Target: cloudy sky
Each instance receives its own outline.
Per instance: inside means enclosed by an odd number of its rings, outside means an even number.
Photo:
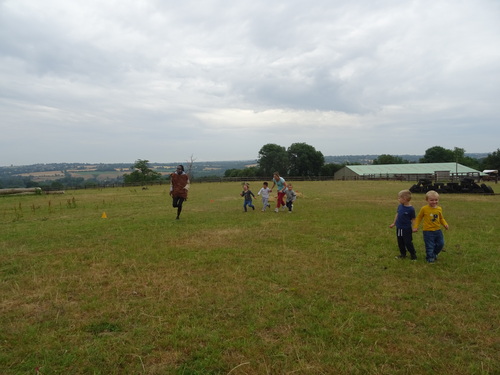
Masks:
[[[0,166],[59,162],[114,163],[146,159],[152,162],[241,160],[256,159],[262,146],[271,142],[285,147],[303,141],[326,155],[380,154],[424,154],[426,149],[437,145],[450,149],[458,146],[469,152],[493,152],[500,148],[500,1],[496,0],[275,0],[201,0],[84,0],[0,0]]]

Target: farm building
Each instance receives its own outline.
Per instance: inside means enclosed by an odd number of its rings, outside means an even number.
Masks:
[[[417,181],[424,178],[429,179],[453,180],[455,178],[472,177],[479,180],[482,173],[469,167],[456,163],[418,163],[414,164],[397,164],[375,165],[349,165],[344,167],[335,173],[334,180],[363,180],[386,179],[410,181]]]

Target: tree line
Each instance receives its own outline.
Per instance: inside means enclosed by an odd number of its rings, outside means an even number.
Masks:
[[[227,169],[224,177],[249,177],[270,176],[275,171],[279,171],[281,175],[291,177],[326,176],[333,176],[335,172],[347,165],[352,165],[360,163],[326,163],[322,153],[306,143],[294,143],[287,149],[276,144],[266,144],[260,149],[256,166],[240,169]],[[477,159],[465,155],[465,149],[456,147],[452,150],[439,146],[435,146],[426,150],[424,156],[419,159],[418,163],[436,163],[455,162],[480,171],[488,169],[500,170],[500,149],[487,155],[487,158]],[[397,156],[386,154],[382,154],[372,161],[374,165],[393,164],[408,164],[412,162]]]
[[[284,177],[306,177],[333,176],[335,172],[347,165],[353,165],[361,163],[326,163],[324,155],[312,146],[305,143],[294,143],[287,148],[283,146],[271,143],[262,146],[258,153],[258,158],[255,165],[239,169],[226,169],[223,177],[256,177],[271,176],[276,170]],[[452,150],[439,146],[435,146],[426,150],[424,156],[417,161],[421,163],[433,163],[456,162],[480,171],[488,169],[495,170],[500,170],[500,148],[483,158],[475,158],[465,155],[465,149],[456,147]],[[60,179],[43,183],[35,182],[29,177],[15,177],[11,175],[0,176],[0,188],[23,187],[41,187],[42,189],[59,190],[66,188],[75,188],[94,187],[100,185],[97,179],[85,179],[81,177],[73,177],[65,171],[65,177]],[[112,183],[139,184],[146,184],[150,182],[168,182],[170,176],[165,176],[151,168],[148,160],[138,159],[133,165],[129,167],[130,173],[124,173],[122,178],[118,178]],[[383,154],[372,160],[373,164],[402,164],[415,163],[399,156]],[[190,173],[195,159],[191,158],[186,164],[188,173]],[[192,180],[196,180],[195,176],[191,173]],[[102,164],[100,168],[104,170]]]

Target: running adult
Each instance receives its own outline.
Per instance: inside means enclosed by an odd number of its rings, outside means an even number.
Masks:
[[[280,207],[281,207],[285,208],[285,204],[284,199],[286,188],[287,187],[285,179],[282,177],[280,177],[279,172],[274,172],[273,177],[273,184],[270,191],[271,193],[275,186],[277,186],[278,193],[277,204],[274,212],[278,212]]]
[[[176,219],[179,220],[182,209],[183,202],[187,199],[190,183],[188,175],[185,173],[183,165],[178,165],[175,172],[170,174],[170,195],[173,200],[173,207],[177,209],[177,214]]]

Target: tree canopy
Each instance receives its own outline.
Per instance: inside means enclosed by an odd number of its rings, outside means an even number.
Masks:
[[[424,157],[419,160],[422,163],[434,163],[455,162],[476,169],[481,169],[480,161],[465,155],[465,149],[456,147],[452,150],[439,146],[435,146],[426,150]]]
[[[123,175],[125,183],[143,183],[151,181],[157,181],[161,179],[161,173],[152,170],[149,166],[149,160],[144,160],[138,159],[133,166],[129,167],[134,171],[132,173]]]
[[[374,159],[373,162],[374,165],[393,164],[406,164],[410,162],[408,160],[404,160],[402,157],[385,154],[381,154],[383,155],[378,156],[378,158]]]
[[[291,176],[318,176],[324,163],[324,157],[322,153],[306,143],[293,143],[288,149],[289,166],[290,166],[288,173]]]
[[[258,164],[262,174],[265,175],[272,175],[276,171],[280,172],[281,174],[286,175],[288,170],[289,163],[287,151],[286,151],[285,147],[274,144],[266,144],[259,150]]]
[[[488,155],[487,157],[482,160],[483,169],[496,170],[500,170],[500,149],[497,149],[497,150]]]
[[[436,163],[453,162],[457,162],[457,154],[450,150],[440,146],[435,146],[426,150],[424,156],[420,159],[420,163]]]
[[[270,175],[277,171],[284,176],[316,176],[321,174],[321,169],[324,164],[324,157],[322,153],[306,143],[294,143],[287,148],[276,144],[267,144],[263,146],[259,152],[258,164],[260,173],[264,175]]]

